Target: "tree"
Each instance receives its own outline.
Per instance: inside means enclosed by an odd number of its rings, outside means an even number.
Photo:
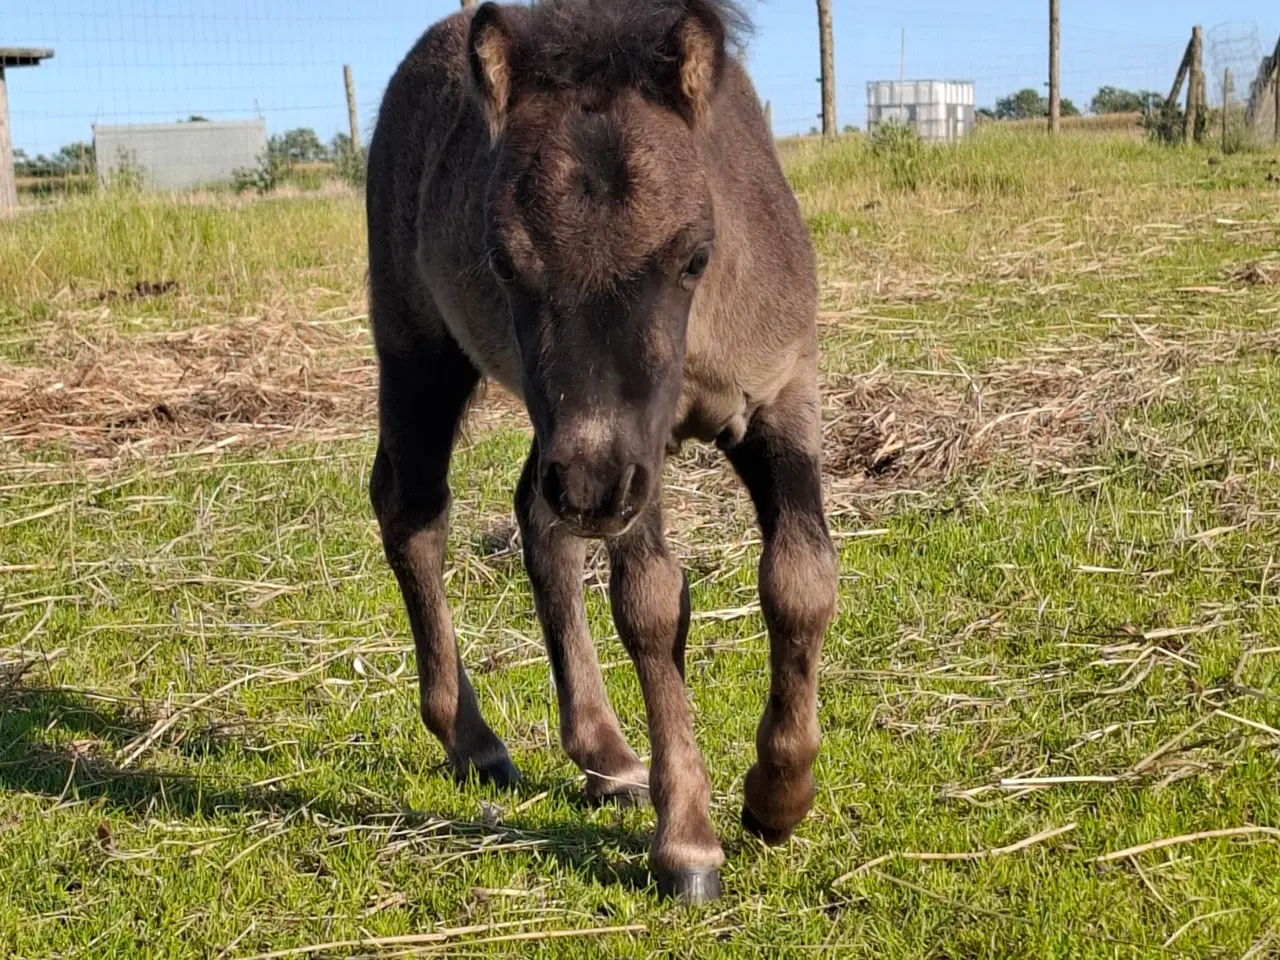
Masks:
[[[350,135],[346,133],[336,133],[329,142],[328,148],[329,158],[333,160],[348,154],[352,153],[352,148]]]
[[[319,139],[314,130],[310,128],[297,128],[280,135],[272,136],[268,142],[268,155],[288,166],[326,160],[328,155],[324,145]]]
[[[1090,111],[1095,114],[1105,114],[1149,111],[1161,104],[1162,98],[1160,94],[1152,91],[1135,91],[1103,85],[1091,100],[1089,106]]]
[[[94,148],[92,143],[84,142],[75,142],[61,147],[53,159],[54,163],[62,173],[79,172],[82,162],[85,173],[92,172],[95,168]]]
[[[64,176],[81,172],[92,173],[95,169],[95,160],[93,144],[85,142],[75,142],[63,146],[55,153],[51,155],[39,154],[33,158],[20,149],[15,149],[14,155],[15,172],[21,176]]]
[[[1025,88],[997,101],[993,116],[1000,120],[1023,120],[1047,117],[1049,112],[1048,98],[1043,96],[1033,88]],[[1060,102],[1060,117],[1080,116],[1080,111],[1069,98],[1062,98]]]
[[[339,178],[355,186],[364,185],[366,171],[366,157],[363,148],[353,149],[350,134],[338,133],[330,140],[329,153]]]
[[[1048,100],[1033,88],[1026,88],[996,101],[995,115],[998,120],[1020,120],[1048,116]]]

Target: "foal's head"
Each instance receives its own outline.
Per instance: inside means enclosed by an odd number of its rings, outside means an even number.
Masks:
[[[708,177],[695,143],[725,65],[726,19],[733,9],[722,0],[546,0],[532,10],[485,3],[473,17],[469,39],[470,67],[497,152],[486,205],[489,266],[506,297],[521,359],[524,393],[539,447],[538,485],[543,498],[567,525],[582,536],[610,536],[625,530],[654,494],[681,387],[687,320],[699,283],[715,259],[715,223]]]

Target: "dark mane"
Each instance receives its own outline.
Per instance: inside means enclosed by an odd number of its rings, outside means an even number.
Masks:
[[[741,50],[753,29],[750,18],[737,0],[540,0],[532,9],[509,8],[509,12],[523,14],[508,20],[518,31],[512,62],[523,83],[543,89],[585,88],[604,93],[629,88],[656,95],[669,88],[672,73],[679,70],[680,54],[677,43],[680,24],[690,15],[700,17],[731,54]]]

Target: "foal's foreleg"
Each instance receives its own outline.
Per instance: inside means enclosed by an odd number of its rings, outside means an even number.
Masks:
[[[535,490],[534,477],[538,462],[538,448],[535,441],[517,489],[515,507],[522,538],[524,560],[553,671],[560,716],[560,735],[565,751],[586,776],[586,796],[592,803],[615,799],[623,803],[643,801],[648,795],[648,771],[625,740],[607,694],[586,620],[582,576],[585,559],[586,544],[559,523]]]
[[[756,733],[757,761],[746,774],[743,826],[769,843],[783,842],[811,808],[816,791],[812,769],[821,741],[817,718],[817,673],[824,632],[834,612],[837,577],[835,557],[823,513],[820,474],[820,413],[816,382],[797,380],[784,389],[775,404],[758,412],[742,441],[727,453],[745,483],[756,507],[764,544],[759,573],[759,594],[770,640],[771,681],[769,699]]]
[[[441,337],[435,345],[407,358],[385,353],[380,354],[379,441],[370,481],[370,498],[380,526],[385,553],[399,584],[413,634],[419,680],[421,719],[441,742],[454,773],[463,779],[474,772],[483,781],[508,785],[520,779],[504,745],[485,722],[458,652],[442,572],[448,535],[450,494],[446,478],[457,425],[479,376],[452,342]]]
[[[609,542],[611,565],[610,595],[613,615],[621,638],[637,670],[645,702],[651,746],[650,793],[657,815],[657,827],[651,847],[650,865],[660,890],[692,904],[716,898],[720,891],[718,868],[724,857],[708,815],[711,786],[693,735],[692,717],[683,680],[684,646],[689,624],[688,584],[681,569],[669,552],[663,536],[660,506],[655,501],[627,534]]]

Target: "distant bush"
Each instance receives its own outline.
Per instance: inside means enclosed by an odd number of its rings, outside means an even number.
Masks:
[[[869,138],[870,149],[875,156],[883,158],[907,154],[916,155],[923,149],[923,141],[915,129],[901,122],[891,121],[877,126]]]
[[[106,177],[106,186],[110,191],[122,193],[135,193],[141,191],[145,185],[146,179],[146,170],[139,163],[134,152],[121,148],[118,152],[115,164],[109,170]]]
[[[282,182],[286,172],[286,162],[282,156],[269,149],[259,157],[257,166],[249,168],[238,168],[232,172],[232,188],[237,193],[252,191],[265,194],[277,188]]]
[[[1255,131],[1249,123],[1242,109],[1231,109],[1227,116],[1227,122],[1221,144],[1221,149],[1224,155],[1259,151],[1263,146]],[[1208,120],[1211,129],[1222,129],[1222,110],[1216,110]]]
[[[923,157],[926,148],[917,131],[901,122],[889,122],[877,126],[870,136],[869,148],[873,156],[886,165],[892,184],[899,189],[917,190],[920,184]]]
[[[1181,106],[1176,104],[1169,106],[1162,106],[1159,110],[1147,113],[1140,122],[1145,129],[1150,140],[1168,145],[1176,145],[1185,142],[1186,113]],[[1197,116],[1196,127],[1193,137],[1196,142],[1202,141],[1208,132],[1210,120],[1209,112],[1201,109]]]
[[[320,189],[323,184],[324,176],[321,170],[308,168],[309,169],[296,169],[288,176],[287,181],[298,189],[306,191],[315,191]]]
[[[257,166],[234,170],[232,185],[234,190],[241,193],[251,191],[267,193],[287,184],[306,190],[318,190],[327,177],[334,177],[356,187],[363,188],[366,171],[366,153],[363,147],[352,145],[350,137],[344,134],[335,135],[328,145],[322,144],[310,128],[299,128],[270,138],[265,153],[259,157]]]
[[[336,171],[338,178],[354,187],[363,188],[366,181],[367,164],[365,150],[358,148],[353,150],[349,144],[349,138],[342,138],[348,141],[346,147],[333,153]]]

